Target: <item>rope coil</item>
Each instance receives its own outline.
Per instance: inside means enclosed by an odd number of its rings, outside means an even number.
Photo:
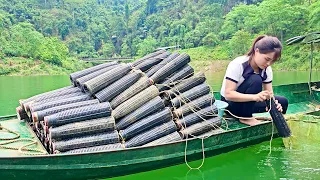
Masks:
[[[0,124],[0,130],[4,130],[8,132],[8,133],[15,134],[16,136],[8,138],[4,138],[0,137],[0,140],[2,140],[5,142],[0,142],[0,150],[1,148],[3,149],[16,150],[20,153],[26,155],[43,155],[48,154],[47,152],[39,149],[33,148],[27,148],[28,146],[35,145],[38,143],[36,140],[29,138],[24,138],[18,139],[20,138],[20,134],[17,132],[16,132],[4,127]],[[17,142],[29,142],[27,141],[31,141],[30,143],[20,146],[21,147],[5,146],[6,145],[11,144]],[[29,153],[32,152],[34,153]],[[26,151],[28,152],[25,152]]]

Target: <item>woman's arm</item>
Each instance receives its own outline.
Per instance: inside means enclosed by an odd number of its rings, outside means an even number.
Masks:
[[[255,101],[260,102],[258,101],[263,101],[267,98],[268,94],[268,92],[267,91],[263,91],[257,94],[246,94],[240,93],[236,91],[237,85],[236,83],[230,80],[226,79],[225,92],[225,96],[226,100],[232,101],[235,102],[244,102]]]
[[[272,82],[270,83],[263,83],[263,89],[269,92],[270,95],[273,96],[273,91]],[[269,100],[269,97],[268,98]]]
[[[271,97],[274,96],[273,91],[272,83],[263,83],[263,89],[269,92],[269,93]],[[275,100],[276,106],[278,107],[275,107],[279,110],[278,111],[282,112],[283,110],[281,104],[277,101],[279,100]],[[266,98],[269,99],[270,99],[270,97]]]

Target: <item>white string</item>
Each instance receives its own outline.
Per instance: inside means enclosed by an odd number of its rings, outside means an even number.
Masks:
[[[187,149],[188,143],[187,145],[188,141],[188,134],[186,134],[186,139],[185,143],[186,141],[185,148],[185,163],[189,169],[189,170],[198,169],[198,170],[203,166],[205,159],[204,143],[204,141],[203,143],[205,137],[200,137],[202,144],[202,160],[201,165],[195,168],[191,167],[188,162],[187,159]],[[183,100],[182,98],[180,102],[179,100],[180,106],[182,105],[182,100]],[[171,96],[169,96],[171,102],[172,99]],[[176,91],[179,93],[181,93],[178,90]],[[193,108],[192,107],[188,106],[191,108],[192,108],[192,112],[193,110]],[[182,118],[184,118],[183,116],[183,112],[182,114]],[[194,137],[199,138],[199,137],[194,136]],[[173,105],[174,109],[176,108]],[[189,103],[184,102],[187,104]],[[199,117],[203,118],[200,116],[199,116]],[[185,126],[186,128],[186,123]],[[167,86],[166,84],[165,86]],[[176,93],[175,95],[177,95]]]
[[[185,154],[185,163],[189,169],[190,170],[196,169],[198,170],[203,166],[205,159],[204,143],[204,139],[211,137],[213,134],[206,136],[207,137],[201,136],[197,136],[187,133],[186,134]],[[188,162],[187,160],[187,156],[188,136],[190,135],[195,138],[200,139],[201,139],[202,145],[202,161],[199,167],[191,167]],[[188,106],[192,112],[199,116],[202,120],[207,121],[200,115],[205,115],[198,112],[197,109],[202,109],[196,106],[198,105],[193,104],[193,108],[189,103],[193,103],[191,100],[185,97],[180,98],[179,94],[181,94],[177,88],[176,90],[177,94],[173,91],[171,91],[179,101],[180,105],[181,108],[182,102]],[[272,134],[271,134],[269,154],[271,154],[272,146],[272,142],[274,131],[273,119],[272,121],[271,119],[272,125]],[[222,110],[229,112],[231,116],[232,116],[239,119],[252,119],[252,118],[236,116],[228,110],[224,108],[219,109]],[[175,85],[175,84],[176,83],[172,82],[168,84],[156,84],[159,85],[166,86],[170,88],[172,84]],[[225,118],[221,116],[221,119],[225,121],[226,125],[227,130],[228,128],[228,124]],[[271,109],[271,98],[273,98],[274,97],[270,97],[270,102],[269,100],[270,105],[268,110],[267,112],[269,113]],[[219,128],[223,129],[220,126],[214,127],[216,125],[210,124],[214,129]],[[178,124],[181,125],[182,130],[186,128],[187,128],[185,123],[184,121],[184,127],[182,124]],[[216,114],[213,109],[213,104],[212,102],[210,106],[211,106],[213,114],[216,115]],[[171,103],[172,98],[169,93],[168,97]],[[213,95],[213,91],[211,91],[212,97],[214,97]],[[176,109],[174,105],[173,106],[175,111],[177,110]],[[183,113],[181,115],[183,120],[183,117],[184,119]],[[177,121],[179,122],[179,116]],[[176,88],[174,87],[176,86],[172,87],[172,88]],[[162,93],[166,91],[161,92]]]

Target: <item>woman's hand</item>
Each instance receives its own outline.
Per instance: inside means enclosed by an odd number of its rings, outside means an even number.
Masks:
[[[276,107],[280,113],[281,112],[283,111],[281,104],[277,101],[279,100],[275,100],[275,103],[277,107]]]
[[[270,98],[270,94],[269,91],[265,90],[263,91],[262,91],[259,93],[254,95],[253,97],[253,101],[260,102],[262,102]]]
[[[282,105],[278,102],[279,101],[275,99],[274,101],[276,105],[276,107],[279,112],[283,112]],[[266,107],[266,111],[269,111],[268,107]],[[267,102],[268,103],[270,103],[269,99]]]

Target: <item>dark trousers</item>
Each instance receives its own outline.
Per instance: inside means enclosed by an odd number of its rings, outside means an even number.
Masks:
[[[257,102],[253,101],[247,102],[235,102],[226,100],[222,95],[221,100],[227,102],[229,105],[227,109],[235,115],[242,117],[252,117],[253,112],[254,113],[259,113],[266,112],[266,106],[267,106],[266,102]],[[240,93],[247,94],[256,94],[262,91],[262,80],[261,76],[257,74],[254,74],[244,80],[244,82],[240,85],[236,91]],[[281,96],[275,96],[275,98],[282,106],[283,112],[281,113],[285,114],[287,110],[288,106],[288,101],[285,97]]]

